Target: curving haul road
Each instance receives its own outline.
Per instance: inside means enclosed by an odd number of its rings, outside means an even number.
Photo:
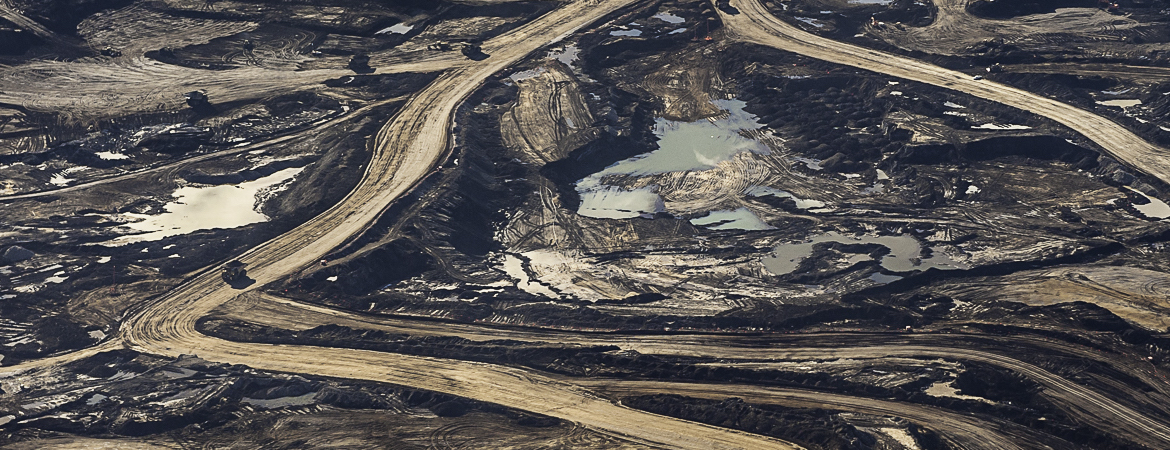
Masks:
[[[976,80],[970,75],[940,67],[910,58],[835,41],[805,32],[771,15],[758,0],[731,0],[730,4],[740,11],[737,15],[718,10],[728,31],[737,39],[787,51],[818,59],[950,89],[1000,103],[1051,119],[1081,134],[1101,147],[1111,156],[1170,185],[1170,152],[1148,142],[1117,123],[1085,110],[1027,91],[987,80]]]
[[[525,370],[470,362],[347,349],[241,343],[208,337],[195,331],[195,321],[240,293],[224,285],[215,270],[207,270],[169,293],[135,309],[121,327],[118,340],[87,350],[10,368],[16,371],[74,360],[117,346],[117,341],[144,353],[171,356],[192,352],[210,360],[247,365],[260,369],[379,381],[428,389],[561,418],[640,442],[676,448],[800,448],[792,443],[651,414],[618,406],[580,386]],[[290,232],[248,251],[240,259],[249,264],[253,290],[310,264],[363,229],[381,211],[421,181],[442,160],[450,144],[450,124],[456,107],[488,78],[537,49],[637,0],[591,0],[569,3],[539,19],[484,45],[484,51],[493,56],[485,61],[449,70],[411,100],[376,136],[374,157],[358,187],[336,206]],[[839,63],[961,91],[1046,116],[1084,134],[1117,158],[1165,181],[1170,180],[1170,165],[1165,160],[1166,152],[1110,121],[1053,100],[996,83],[972,80],[966,75],[902,57],[835,42],[803,32],[769,15],[756,0],[733,0],[743,14],[722,16],[729,30],[741,39]],[[1103,413],[1125,419],[1111,425],[1164,438],[1165,428],[1151,420],[1142,420],[1118,404],[1057,377],[1046,384],[1083,396]],[[876,400],[808,393],[796,394],[754,387],[746,394],[762,399],[781,396],[851,409],[886,411]],[[611,382],[590,382],[605,390],[682,391],[697,396],[729,396],[748,387],[689,386],[663,383],[617,387]],[[954,422],[953,427],[970,431],[971,423]],[[917,356],[931,349],[917,347],[906,351]],[[933,426],[930,414],[924,414],[921,421]],[[1032,372],[1028,375],[1044,380],[1046,373]],[[988,356],[967,354],[965,358],[976,359]],[[952,426],[939,418],[938,425]]]
[[[128,347],[146,353],[170,356],[192,353],[213,361],[248,365],[258,369],[377,381],[416,387],[484,401],[565,419],[635,441],[675,448],[800,448],[784,441],[674,419],[621,407],[584,389],[523,370],[459,361],[344,349],[239,343],[204,336],[193,328],[197,319],[240,293],[225,285],[215,271],[209,269],[162,297],[134,310],[122,325],[119,336]],[[252,249],[238,259],[248,264],[253,288],[267,284],[312,263],[362,229],[386,207],[416,185],[442,161],[450,145],[451,123],[455,108],[487,79],[525,56],[618,9],[633,4],[636,0],[606,0],[572,2],[506,35],[484,44],[484,51],[492,56],[479,64],[448,70],[415,97],[374,138],[375,153],[360,184],[339,204],[288,233]]]
[[[690,335],[624,335],[506,329],[480,325],[414,321],[392,317],[374,317],[285,299],[262,293],[225,305],[223,317],[274,327],[300,331],[322,325],[332,324],[420,336],[456,336],[476,341],[509,340],[586,345],[616,345],[645,354],[696,357],[748,361],[805,361],[826,359],[935,358],[977,362],[1011,370],[1028,378],[1044,387],[1046,396],[1077,418],[1096,427],[1155,448],[1170,446],[1170,427],[1120,401],[1073,382],[1035,365],[993,352],[963,347],[970,336],[925,334],[882,336],[881,341],[859,345],[843,344],[868,340],[865,335],[820,333],[805,335],[751,336]],[[882,407],[886,414],[899,415],[898,410],[917,408],[922,405],[891,402],[875,402],[870,399],[837,395],[833,403],[840,409],[859,411]],[[925,412],[916,416],[900,414],[945,434],[950,439],[970,445],[970,428],[959,428],[961,424],[969,425],[980,421],[919,421],[931,414]],[[1028,338],[1030,344],[1114,365],[1120,362],[1086,349]],[[1164,411],[1166,397],[1142,393],[1134,396],[1152,404],[1153,409]],[[783,392],[793,396],[815,395],[807,390],[768,388],[771,398],[787,398],[776,393]],[[1141,372],[1126,371],[1131,375],[1152,386],[1162,386],[1163,381]],[[713,393],[728,392],[726,387],[696,383],[676,383],[686,385],[689,393],[710,385]],[[992,345],[1010,346],[1010,339],[990,339]],[[614,381],[605,382],[606,392],[618,392]],[[575,379],[573,383],[594,386],[596,381]]]

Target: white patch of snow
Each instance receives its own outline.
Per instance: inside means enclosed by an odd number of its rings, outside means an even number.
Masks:
[[[1137,106],[1142,104],[1141,99],[1113,99],[1115,100],[1099,101],[1095,102],[1100,105],[1118,107],[1125,108]]]
[[[182,187],[173,194],[175,201],[165,205],[165,214],[149,215],[128,213],[124,216],[142,220],[125,225],[129,228],[147,233],[122,236],[106,242],[101,245],[116,246],[133,242],[156,241],[167,237],[185,234],[198,230],[234,228],[268,220],[267,216],[255,210],[258,194],[263,190],[270,189],[295,177],[304,168],[288,168],[259,179],[235,185],[226,185],[206,187]]]
[[[403,23],[401,23],[382,29],[374,34],[386,34],[390,33],[395,34],[405,34],[412,30],[415,27],[412,25],[407,25]]]
[[[1022,125],[1012,124],[1007,124],[988,123],[977,126],[972,126],[971,129],[999,130],[1026,130],[1031,129],[1031,127]]]
[[[105,152],[95,152],[95,155],[104,160],[117,160],[130,159],[127,155],[110,151]]]
[[[509,276],[517,280],[516,287],[531,294],[541,296],[553,298],[559,298],[559,296],[546,286],[536,281],[531,281],[529,276],[523,265],[523,261],[515,255],[505,254],[504,256],[503,269]]]

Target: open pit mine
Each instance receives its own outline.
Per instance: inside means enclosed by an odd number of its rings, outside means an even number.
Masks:
[[[25,0],[0,0],[0,448],[145,449],[485,449],[1166,450],[1170,441],[1170,0]]]

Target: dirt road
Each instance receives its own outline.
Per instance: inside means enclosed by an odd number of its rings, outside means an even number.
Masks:
[[[1011,73],[1034,73],[1091,76],[1150,82],[1162,82],[1170,78],[1170,68],[1163,67],[1149,66],[1119,65],[1086,63],[1039,63],[1037,64],[1011,64],[1003,66],[1003,71]]]
[[[748,360],[810,361],[823,359],[934,358],[978,362],[1014,371],[1043,386],[1048,397],[1085,422],[1155,448],[1170,444],[1169,426],[1123,403],[1036,366],[1002,354],[964,347],[974,346],[967,336],[913,334],[882,338],[883,342],[857,335],[811,334],[805,340],[799,335],[749,337],[745,336],[675,335],[652,336],[595,334],[504,329],[478,325],[415,321],[385,317],[373,317],[297,302],[268,295],[251,295],[242,301],[225,305],[229,317],[269,326],[298,330],[329,324],[380,330],[417,336],[455,336],[480,341],[505,339],[533,342],[551,342],[586,345],[616,345],[645,354]],[[1019,341],[1068,353],[1123,369],[1123,363],[1108,355],[1065,344],[1031,339],[985,339],[1005,348]],[[1133,392],[1130,399],[1139,398],[1151,403],[1154,409],[1165,411],[1170,402],[1164,388],[1160,395]],[[1164,382],[1145,371],[1130,370],[1130,374],[1153,386],[1165,387]],[[862,346],[846,344],[860,340],[868,343]],[[697,384],[689,386],[691,391],[700,389]],[[934,422],[918,422],[935,427]]]
[[[1117,123],[1092,113],[1043,96],[988,80],[974,80],[972,76],[909,58],[827,39],[805,32],[774,17],[756,0],[733,0],[729,3],[739,10],[739,14],[720,13],[729,32],[734,38],[840,64],[950,89],[1007,105],[1051,119],[1080,133],[1100,146],[1112,157],[1170,184],[1170,152],[1146,141]]]
[[[189,352],[210,360],[248,365],[260,369],[379,381],[433,390],[562,418],[633,440],[676,448],[800,448],[782,441],[659,416],[618,406],[581,388],[522,370],[469,362],[340,349],[236,343],[204,336],[194,329],[195,320],[240,293],[224,284],[213,267],[158,299],[136,308],[122,325],[118,336],[132,349],[158,355],[175,356]],[[253,290],[312,263],[366,226],[388,205],[410,190],[444,159],[450,144],[452,116],[457,106],[487,79],[525,56],[612,11],[633,4],[634,0],[572,2],[506,35],[486,43],[483,48],[491,57],[479,63],[449,70],[413,98],[375,137],[375,153],[361,182],[342,202],[292,231],[252,249],[239,258],[248,265]]]
[[[119,331],[118,339],[132,349],[167,357],[191,352],[209,360],[248,365],[258,369],[377,381],[428,389],[566,419],[633,440],[676,448],[799,448],[790,443],[642,412],[618,406],[578,385],[520,369],[471,362],[356,350],[231,342],[205,336],[194,330],[195,321],[240,293],[223,284],[212,267],[167,294],[133,310]],[[372,222],[384,208],[410,190],[443,160],[450,144],[450,128],[455,108],[488,78],[531,53],[614,10],[632,4],[637,0],[603,0],[571,2],[539,19],[484,45],[488,60],[450,69],[419,94],[375,136],[375,155],[357,188],[337,205],[299,227],[245,253],[240,259],[248,264],[253,290],[314,262]],[[1105,119],[1029,93],[993,83],[971,81],[968,76],[907,59],[834,42],[800,32],[767,15],[755,1],[733,2],[744,14],[724,17],[732,30],[746,40],[966,92],[1046,115],[1086,134],[1124,160],[1166,180],[1170,177],[1170,166],[1156,159],[1165,153]],[[996,359],[998,355],[962,354],[960,358],[982,359],[1009,366],[1069,396],[1084,396],[1086,414],[1108,417],[1107,426],[1130,434],[1141,431],[1161,440],[1166,428],[1103,396],[1021,363]],[[841,355],[880,351],[886,354],[959,354],[955,349],[866,347],[831,350]],[[839,402],[837,407],[880,409],[875,400],[829,398],[819,394],[804,401]],[[18,370],[78,359],[110,345],[14,368]],[[323,73],[301,72],[292,78],[272,80],[271,86],[302,83]],[[968,424],[923,415],[924,425],[969,428]],[[726,386],[696,389],[695,396],[729,396]],[[658,343],[657,350],[686,349],[677,341]],[[223,89],[231,90],[248,80],[224,80]],[[753,396],[778,395],[757,387]],[[648,391],[665,389],[659,385],[642,387]],[[827,350],[815,349],[821,357]]]

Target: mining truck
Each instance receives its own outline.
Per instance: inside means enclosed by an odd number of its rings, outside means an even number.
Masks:
[[[185,101],[190,107],[195,108],[209,104],[209,100],[207,96],[204,92],[200,91],[192,91],[184,94]]]
[[[488,54],[484,53],[481,46],[475,43],[465,43],[461,49],[462,54],[469,59],[476,61],[481,61],[488,58]]]
[[[364,54],[354,54],[351,58],[348,64],[348,68],[358,74],[366,74],[373,73],[376,69],[369,65],[370,57]]]
[[[225,282],[230,284],[246,278],[246,273],[245,264],[238,260],[234,260],[226,265],[223,269],[222,276]]]

